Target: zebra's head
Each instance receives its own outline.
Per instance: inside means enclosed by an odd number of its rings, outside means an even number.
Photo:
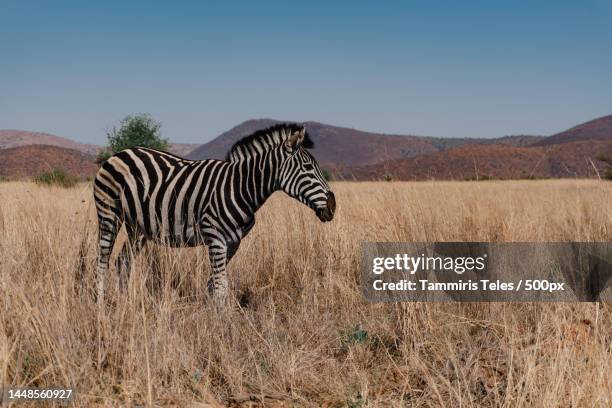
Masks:
[[[335,197],[324,177],[318,164],[310,152],[306,149],[312,147],[313,144],[303,126],[291,126],[286,129],[288,134],[282,146],[283,161],[280,170],[278,183],[281,189],[287,194],[313,209],[319,219],[323,222],[332,221],[336,208]]]

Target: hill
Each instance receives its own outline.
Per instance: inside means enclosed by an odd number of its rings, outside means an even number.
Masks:
[[[30,178],[53,168],[61,168],[69,173],[80,177],[93,176],[97,170],[97,166],[94,162],[94,156],[83,153],[77,150],[47,145],[30,145],[24,146],[0,149],[0,176],[13,179],[26,178]]]
[[[100,146],[89,144],[81,143],[67,138],[54,135],[47,133],[8,129],[10,130],[0,130],[0,149],[4,149],[30,145],[47,145],[76,150],[86,154],[95,155],[101,148]]]
[[[185,157],[194,150],[200,146],[200,144],[180,143],[170,143],[170,145],[168,151],[173,154],[177,155],[181,157]]]
[[[543,139],[535,143],[536,146],[541,146],[589,140],[612,140],[612,115],[608,115],[581,124],[564,131]]]
[[[454,148],[465,145],[473,145],[484,144],[488,145],[493,144],[498,144],[519,147],[529,146],[545,138],[544,136],[528,135],[509,135],[497,138],[454,138],[450,137],[446,138],[438,137],[422,137],[422,139],[431,143],[440,151]]]
[[[201,145],[188,154],[186,158],[193,159],[223,159],[233,144],[238,140],[243,137],[251,134],[258,130],[269,127],[280,122],[272,119],[257,119],[253,120],[248,120],[240,124],[221,134],[209,142]]]
[[[408,158],[448,149],[467,144],[487,144],[498,143],[521,146],[538,141],[542,137],[525,135],[515,136],[508,136],[496,139],[448,138],[441,138],[407,135],[393,135],[369,132],[350,128],[329,125],[313,121],[303,122],[315,144],[313,152],[321,164],[327,167],[366,165],[401,158]],[[274,119],[256,119],[246,121],[235,127],[223,133],[211,141],[199,147],[189,154],[187,158],[196,159],[212,158],[223,159],[230,148],[237,140],[254,132],[282,122]]]
[[[525,135],[516,135],[497,138],[447,138],[407,135],[382,134],[310,121],[304,123],[315,144],[313,153],[324,168],[332,170],[336,177],[342,179],[378,180],[390,177],[401,180],[452,179],[473,179],[492,178],[496,179],[566,177],[594,177],[607,166],[596,157],[605,156],[612,157],[612,114],[579,125],[549,137]],[[42,171],[39,163],[68,163],[76,169],[82,169],[76,173],[89,174],[92,159],[84,157],[96,153],[101,147],[76,142],[69,139],[45,133],[13,130],[0,130],[0,151],[6,163],[0,164],[8,177],[24,174],[30,176]],[[223,133],[204,145],[171,143],[170,151],[180,156],[195,159],[215,158],[223,159],[233,144],[242,137],[281,122],[273,119],[255,119],[246,121]],[[9,150],[13,148],[39,144],[52,145],[62,149],[57,160],[51,157],[50,146],[21,150]],[[44,155],[39,161],[33,157],[37,152]],[[20,170],[19,156],[26,159]],[[82,152],[85,156],[74,156],[74,151]]]
[[[305,122],[307,130],[315,144],[313,152],[321,164],[326,166],[367,164],[396,158],[407,157],[438,151],[431,143],[421,140],[417,137],[410,136],[385,135],[328,125],[316,122]],[[258,130],[266,128],[281,122],[273,119],[256,119],[247,121],[223,133],[216,138],[194,150],[187,158],[198,159],[210,158],[223,159],[230,148],[236,141]]]
[[[533,178],[573,178],[596,177],[604,172],[606,165],[596,158],[603,155],[612,156],[612,142],[600,141],[583,141],[549,146],[519,147],[499,144],[485,145],[467,145],[444,151],[412,158],[395,160],[367,166],[337,169],[335,173],[337,178],[351,180],[381,180],[387,178],[395,180],[433,180],[510,179]]]

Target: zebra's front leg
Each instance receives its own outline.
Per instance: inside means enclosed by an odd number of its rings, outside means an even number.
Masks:
[[[215,240],[210,243],[208,248],[211,267],[211,274],[208,281],[208,289],[214,300],[219,305],[224,305],[227,299],[228,285],[227,273],[226,269],[228,249],[226,243],[220,240]]]

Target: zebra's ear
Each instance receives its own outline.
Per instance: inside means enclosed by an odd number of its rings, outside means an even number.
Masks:
[[[302,128],[290,134],[285,143],[286,148],[290,151],[294,151],[296,149],[301,145],[304,140],[305,136],[305,128],[302,127]]]

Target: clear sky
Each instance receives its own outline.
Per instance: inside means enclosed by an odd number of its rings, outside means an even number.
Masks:
[[[202,143],[245,120],[264,117],[301,121],[310,120],[380,132],[456,137],[494,137],[509,134],[551,134],[589,119],[612,113],[612,2],[608,0],[402,1],[299,1],[195,1],[50,1],[0,0],[0,128],[44,131],[86,142],[105,143],[105,132],[127,114],[147,112],[163,123],[163,135],[174,141]]]

